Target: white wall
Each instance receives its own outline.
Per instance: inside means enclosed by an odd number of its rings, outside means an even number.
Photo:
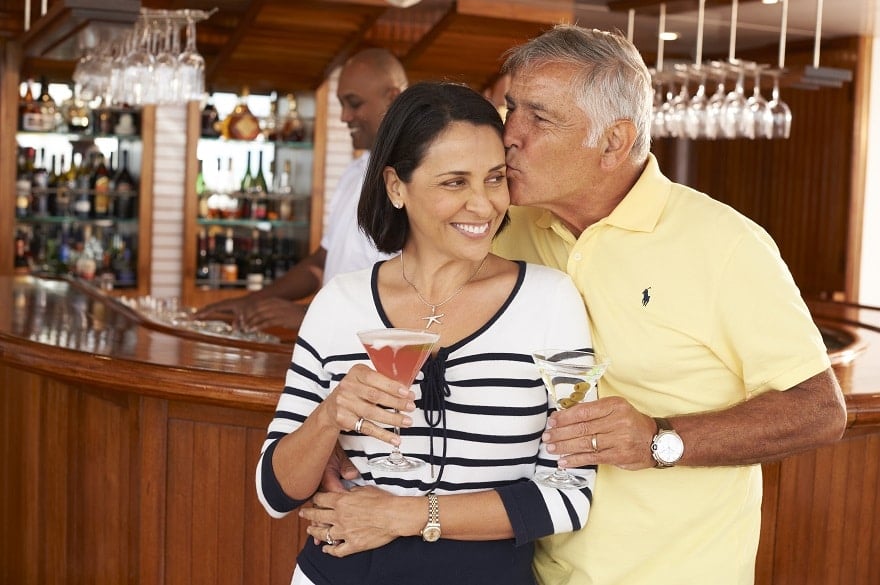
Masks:
[[[862,252],[860,274],[860,288],[857,301],[862,304],[880,307],[880,163],[880,126],[880,37],[874,37],[873,45],[870,100],[868,123],[867,157],[862,245]]]

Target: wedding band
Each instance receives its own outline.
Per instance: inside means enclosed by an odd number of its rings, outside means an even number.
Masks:
[[[359,417],[356,423],[355,424],[353,429],[355,433],[361,433],[362,426],[365,421],[364,417]]]
[[[337,544],[337,541],[332,538],[331,537],[330,532],[331,528],[328,527],[324,541],[325,541],[327,545],[333,546]]]
[[[596,434],[591,437],[591,445],[594,452],[598,452],[599,448]]]

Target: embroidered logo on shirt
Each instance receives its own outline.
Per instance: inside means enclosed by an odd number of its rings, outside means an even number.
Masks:
[[[648,287],[642,291],[642,305],[645,306],[649,303],[651,298],[649,292],[651,289],[650,285],[649,287]]]

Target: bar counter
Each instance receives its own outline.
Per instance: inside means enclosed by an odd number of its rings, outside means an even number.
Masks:
[[[0,495],[0,583],[272,583],[289,583],[295,555],[305,537],[296,517],[271,521],[256,500],[252,479],[257,457],[288,366],[291,345],[222,339],[175,329],[150,320],[92,287],[72,281],[19,277],[0,279],[0,353],[0,437],[2,441]],[[876,585],[876,567],[880,551],[880,310],[818,301],[809,305],[820,326],[843,339],[843,347],[834,352],[835,368],[846,395],[849,418],[847,434],[839,443],[764,466],[764,513],[756,582],[760,585]]]

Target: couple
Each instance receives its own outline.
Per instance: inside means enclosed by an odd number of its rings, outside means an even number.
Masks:
[[[370,270],[337,277],[317,296],[301,329],[285,386],[256,475],[260,499],[273,516],[286,514],[313,496],[338,440],[358,469],[362,486],[345,493],[321,493],[299,513],[314,522],[308,531],[324,544],[308,543],[299,557],[294,583],[571,583],[575,584],[752,583],[760,520],[760,463],[833,441],[844,431],[845,411],[822,342],[773,243],[763,230],[728,208],[664,178],[648,153],[651,92],[648,71],[634,47],[618,35],[561,25],[511,52],[504,69],[511,74],[506,127],[474,93],[454,85],[418,85],[403,93],[387,112],[373,153],[359,209],[359,223],[382,251],[402,253]],[[612,359],[597,401],[553,414],[543,434],[548,403],[528,353],[545,345],[592,346]],[[413,388],[401,388],[371,369],[354,332],[378,326],[420,327],[433,311],[443,313],[438,348]],[[364,460],[396,441],[388,426],[403,426],[404,450],[428,461],[420,473],[373,477]],[[550,466],[561,452],[563,465],[588,474],[598,464],[595,491],[555,491],[529,481],[538,466]],[[511,209],[512,223],[493,243],[500,255],[563,268],[572,278],[536,265],[510,262],[489,253],[492,237],[505,223],[509,185],[512,201],[533,207]],[[419,534],[437,511],[439,505],[440,541],[426,543]]]

